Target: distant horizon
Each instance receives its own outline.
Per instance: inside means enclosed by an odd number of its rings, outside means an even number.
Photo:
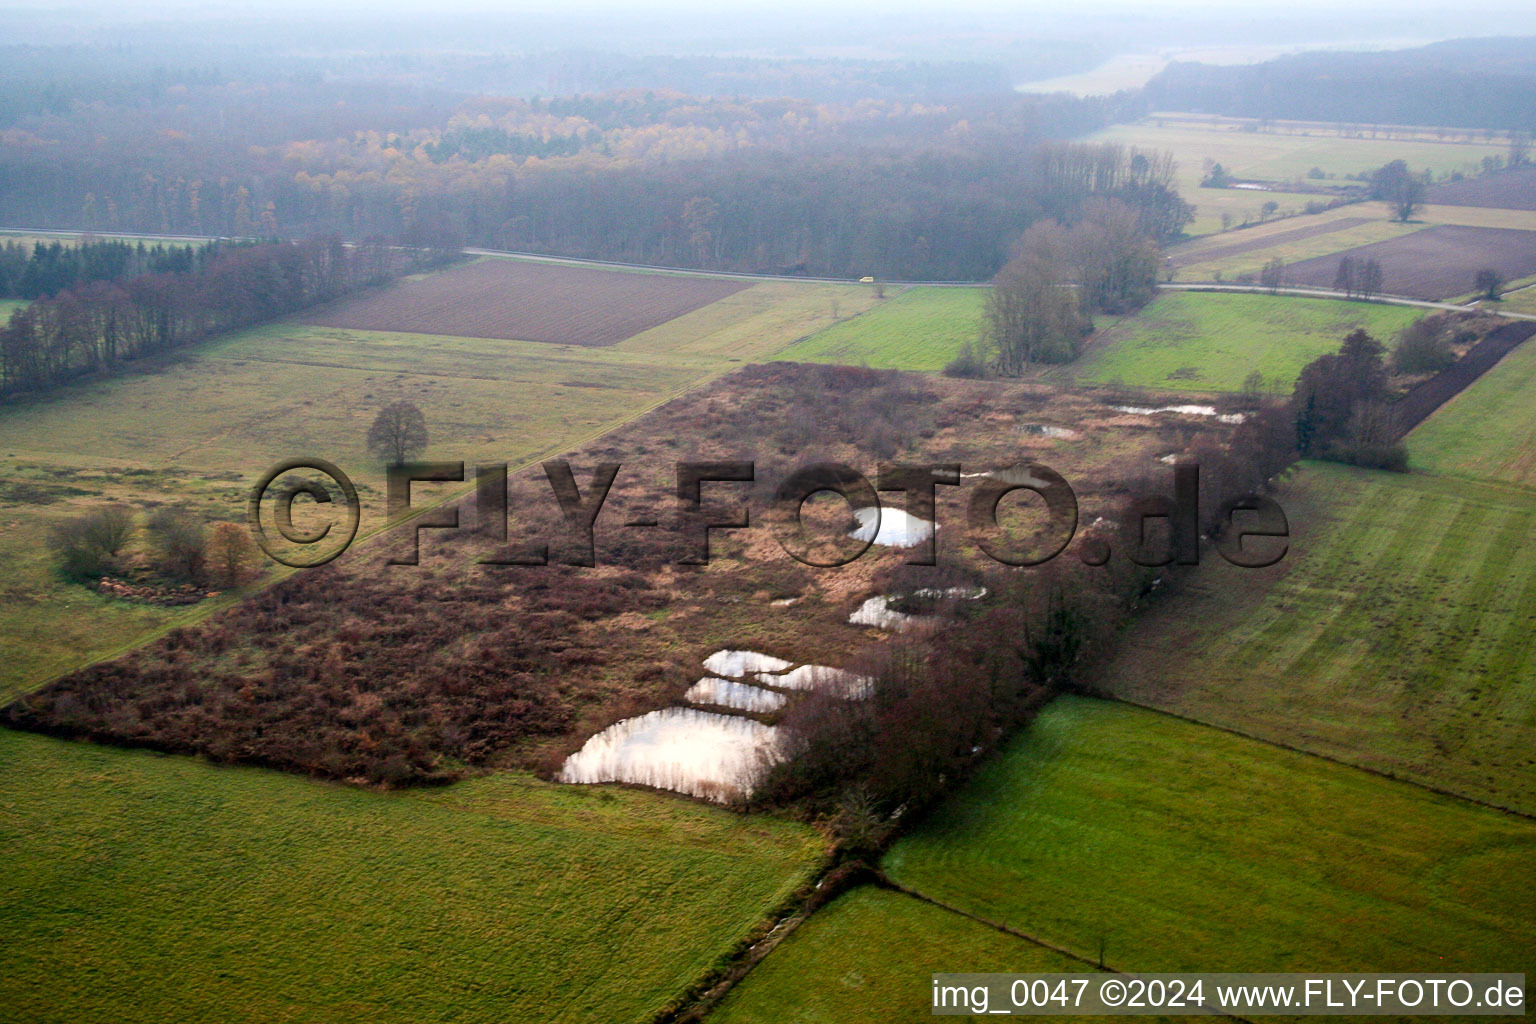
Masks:
[[[1369,0],[1341,12],[1335,4],[1309,0],[1277,10],[1233,8],[1203,0],[1162,3],[1105,0],[1065,10],[1058,6],[967,0],[951,5],[903,0],[830,6],[798,0],[785,4],[720,5],[699,0],[673,0],[641,9],[611,0],[574,0],[556,5],[544,0],[454,0],[429,6],[414,0],[381,4],[359,0],[338,0],[320,12],[301,2],[208,4],[183,0],[155,0],[128,6],[103,2],[13,5],[0,13],[4,45],[146,45],[200,27],[239,25],[263,30],[234,41],[213,38],[181,39],[199,50],[279,45],[382,51],[544,52],[563,49],[616,50],[632,53],[748,56],[979,59],[1018,40],[1093,42],[1105,60],[1116,56],[1260,46],[1289,51],[1344,48],[1399,49],[1454,39],[1536,37],[1536,7],[1502,2],[1453,7],[1440,3],[1391,3]],[[286,39],[289,30],[300,30],[301,40]]]

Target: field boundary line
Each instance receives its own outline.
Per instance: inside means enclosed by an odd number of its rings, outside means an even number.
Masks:
[[[1190,724],[1210,729],[1300,755],[1317,759],[1346,768],[1366,773],[1385,780],[1409,786],[1443,797],[1470,804],[1527,821],[1536,822],[1536,814],[1463,794],[1426,782],[1393,774],[1388,770],[1355,763],[1338,756],[1298,747],[1284,741],[1253,734],[1232,726],[1227,726],[1106,692],[1096,691],[1084,695],[1090,698],[1133,707]]]
[[[991,920],[934,898],[893,881],[881,870],[877,868],[872,884],[896,892],[937,908],[991,928],[1084,964],[1098,971],[1114,974],[1133,976],[1138,972],[1112,967],[1032,935]],[[1212,1008],[1214,1013],[1245,1024],[1256,1024],[1249,1019]]]

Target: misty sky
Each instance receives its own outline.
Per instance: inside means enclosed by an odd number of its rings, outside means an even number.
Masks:
[[[1391,48],[1478,35],[1536,35],[1536,4],[1488,0],[1453,5],[1440,0],[1296,0],[1273,6],[1199,0],[1096,0],[1068,5],[1037,0],[848,0],[833,4],[804,0],[663,0],[638,4],[622,0],[329,0],[320,8],[311,0],[233,2],[76,0],[67,4],[0,1],[0,44],[133,43],[186,37],[200,46],[355,47],[358,52],[433,49],[536,50],[586,48],[658,53],[822,55],[836,47],[858,56],[980,58],[1011,39],[1089,40],[1106,56],[1228,45],[1296,49],[1319,47]],[[1251,58],[1233,50],[1233,61],[1273,55],[1255,50]],[[322,33],[307,33],[305,25],[323,26]]]

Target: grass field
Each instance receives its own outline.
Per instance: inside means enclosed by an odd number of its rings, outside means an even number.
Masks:
[[[1262,573],[1203,565],[1187,591],[1168,598],[1139,621],[1102,678],[1129,698],[1526,812],[1536,812],[1536,582],[1536,491],[1461,479],[1370,472],[1326,464],[1307,464],[1293,484],[1278,496],[1296,534],[1285,562]],[[1170,648],[1184,653],[1177,661],[1152,655]]]
[[[1197,207],[1197,220],[1186,229],[1195,236],[1220,231],[1223,211],[1240,224],[1245,218],[1258,221],[1263,202],[1274,200],[1283,212],[1303,210],[1307,202],[1329,197],[1283,192],[1201,189],[1198,182],[1206,175],[1206,160],[1219,163],[1233,176],[1276,182],[1303,181],[1314,166],[1342,181],[1346,175],[1371,170],[1401,157],[1415,170],[1430,169],[1437,174],[1478,169],[1482,156],[1507,153],[1507,145],[1475,142],[1440,142],[1427,139],[1343,138],[1321,129],[1261,131],[1243,131],[1233,122],[1203,124],[1179,117],[1153,118],[1145,122],[1108,128],[1088,137],[1093,141],[1113,141],[1147,150],[1169,150],[1178,162],[1178,188],[1185,199]]]
[[[104,655],[204,610],[178,611],[105,599],[54,576],[44,542],[51,525],[105,498],[144,507],[168,503],[192,507],[210,520],[243,521],[247,489],[267,466],[293,456],[318,456],[334,462],[354,478],[363,496],[364,532],[382,523],[382,469],[364,450],[366,431],[377,409],[399,397],[417,402],[428,420],[430,458],[507,461],[517,465],[565,451],[705,381],[861,311],[873,298],[864,287],[764,281],[606,348],[329,328],[284,321],[232,334],[158,364],[145,361],[134,373],[64,388],[41,400],[0,408],[0,532],[0,555],[8,567],[0,586],[0,643],[8,654],[0,671],[0,699],[7,698],[83,661]]]
[[[1346,333],[1360,326],[1385,342],[1421,314],[1412,308],[1333,300],[1233,293],[1170,292],[1162,294],[1136,315],[1106,322],[1078,362],[1057,372],[1085,381],[1176,389],[1232,391],[1241,389],[1248,374],[1258,370],[1270,392],[1289,392],[1301,368],[1317,356],[1336,349]]]
[[[884,866],[895,881],[931,897],[1096,959],[1101,940],[1109,966],[1141,971],[1434,970],[1526,969],[1536,941],[1536,888],[1520,883],[1536,872],[1536,825],[1331,763],[1126,705],[1067,697],[1050,705],[1030,728],[888,854]]]
[[[29,303],[23,300],[0,299],[0,321],[8,320],[10,316],[13,312],[26,306]]]
[[[1079,962],[902,893],[866,886],[844,894],[805,923],[745,979],[707,1018],[713,1024],[764,1024],[780,1022],[799,1024],[881,1024],[932,1020],[930,974],[986,972],[1079,972],[1087,969]]]
[[[985,289],[917,287],[883,301],[862,315],[843,321],[780,350],[776,358],[805,362],[828,363],[933,372],[941,370],[967,341],[975,341],[981,334]]]
[[[1498,305],[1489,304],[1489,308],[1495,308],[1511,312],[1529,315],[1536,315],[1536,285],[1529,285],[1514,291],[1506,292],[1503,296],[1501,301]]]
[[[576,1022],[642,1020],[679,992],[802,882],[819,858],[819,843],[810,829],[762,817],[748,819],[648,793],[547,785],[504,774],[444,789],[391,796],[252,769],[214,768],[194,760],[115,750],[0,730],[0,845],[6,868],[0,891],[0,1017],[28,1021],[300,1020]]]
[[[1530,397],[1536,390],[1536,346],[1528,342],[1516,348],[1473,385],[1455,397],[1410,434],[1408,442],[1415,465],[1442,475],[1482,478],[1536,487],[1536,417],[1531,416]]]

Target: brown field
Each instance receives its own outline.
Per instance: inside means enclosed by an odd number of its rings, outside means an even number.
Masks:
[[[1440,205],[1527,210],[1536,210],[1536,165],[1533,165],[1435,186],[1429,190],[1427,202]]]
[[[1382,266],[1384,293],[1428,300],[1444,299],[1473,291],[1475,273],[1483,267],[1497,268],[1509,281],[1536,274],[1536,231],[1441,225],[1336,254],[1296,262],[1286,269],[1288,285],[1332,288],[1340,259],[1346,255],[1361,259],[1377,259]]]
[[[1373,218],[1359,217],[1348,217],[1312,224],[1305,227],[1274,233],[1250,236],[1247,231],[1243,232],[1244,240],[1225,245],[1206,247],[1193,251],[1186,251],[1183,246],[1169,253],[1168,261],[1174,268],[1266,249],[1283,244],[1343,230],[1372,222]]]
[[[1078,495],[1081,524],[1112,515],[1130,493],[1165,485],[1170,470],[1156,460],[1221,427],[1199,417],[1125,415],[1110,408],[1125,395],[1066,392],[1040,384],[962,381],[846,367],[780,363],[746,368],[573,452],[571,463],[584,490],[596,462],[621,462],[621,471],[596,526],[596,568],[480,565],[499,549],[467,529],[478,520],[472,503],[460,511],[464,531],[423,531],[420,567],[388,566],[406,531],[358,547],[327,568],[296,574],[241,605],[111,662],[80,670],[12,704],[0,716],[7,725],[344,778],[396,783],[447,779],[482,768],[514,766],[550,770],[591,733],[630,715],[679,702],[714,649],[747,647],[793,661],[845,666],[878,657],[890,634],[847,624],[849,614],[874,594],[982,582],[998,569],[965,540],[965,506],[977,484],[939,488],[939,566],[906,566],[904,551],[876,547],[840,570],[812,569],[786,556],[765,521],[776,482],[792,469],[827,460],[845,461],[873,479],[878,461],[958,462],[970,473],[1037,458],[1065,476]],[[682,566],[672,521],[678,459],[751,460],[758,467],[755,485],[711,484],[707,500],[751,508],[752,530],[715,533],[709,566]],[[558,513],[541,470],[511,479],[512,543],[544,537],[556,564],[571,552],[551,538]],[[816,521],[835,539],[852,523],[841,502]],[[1083,566],[1069,548],[1062,570],[1102,576],[1111,570]],[[1074,436],[1053,438],[1031,426],[1070,426]],[[638,518],[659,520],[655,527],[627,527]]]
[[[438,274],[407,280],[384,290],[333,304],[303,318],[306,323],[326,327],[602,347],[611,345],[743,290],[749,281],[611,271],[502,259],[484,259]]]

